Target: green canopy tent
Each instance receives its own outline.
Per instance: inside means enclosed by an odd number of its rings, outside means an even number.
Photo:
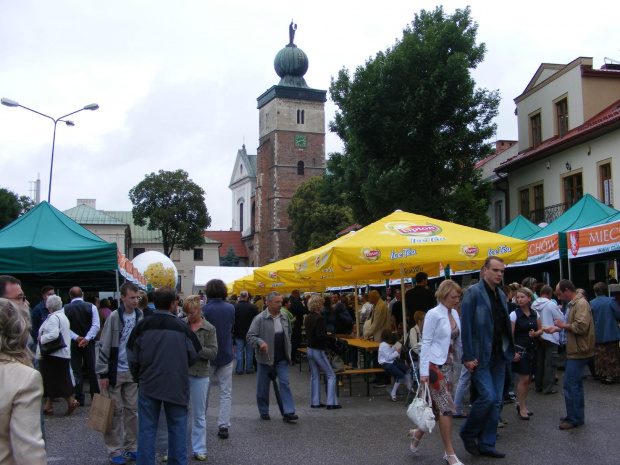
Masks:
[[[514,238],[526,240],[542,229],[542,228],[533,223],[520,214],[512,221],[497,233]]]
[[[38,286],[50,284],[58,288],[65,288],[77,285],[84,290],[113,291],[117,289],[117,276],[118,264],[116,243],[108,243],[75,222],[46,202],[42,202],[33,209],[4,228],[0,232],[0,274],[7,274],[15,276],[27,285]]]

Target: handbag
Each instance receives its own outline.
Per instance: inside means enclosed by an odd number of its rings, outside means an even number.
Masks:
[[[105,434],[110,431],[114,415],[115,405],[115,400],[109,397],[96,393],[95,392],[89,413],[88,423],[87,426],[91,429]]]
[[[43,344],[39,343],[40,351],[41,356],[47,356],[63,348],[67,347],[61,332],[56,339]],[[59,329],[60,327],[60,319],[59,321]]]
[[[429,388],[428,383],[424,383],[417,392],[415,397],[407,410],[408,417],[425,433],[431,433],[436,423],[434,414],[431,407],[432,401]],[[422,391],[422,396],[419,395]]]
[[[348,342],[345,340],[340,339],[336,338],[335,340],[331,340],[330,343],[330,350],[341,357],[343,357],[345,354],[348,348]]]

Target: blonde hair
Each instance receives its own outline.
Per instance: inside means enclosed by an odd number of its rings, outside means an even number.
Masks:
[[[530,305],[534,300],[534,295],[532,291],[527,287],[523,287],[519,289],[518,289],[516,293],[521,293],[527,296],[530,300]]]
[[[17,307],[10,301],[4,298],[0,298],[0,352],[15,359],[22,364],[32,367],[33,354],[27,347],[29,332],[31,326],[28,311]]]
[[[189,309],[193,310],[197,309],[201,309],[201,304],[200,297],[197,295],[189,295],[184,301],[183,306],[182,308],[184,313],[186,314]]]
[[[458,283],[449,279],[445,279],[439,286],[435,294],[436,299],[438,303],[442,303],[445,299],[451,292],[455,290],[460,294],[462,294],[462,290]]]

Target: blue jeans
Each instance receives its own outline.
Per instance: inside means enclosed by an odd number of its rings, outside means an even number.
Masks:
[[[283,405],[283,414],[295,413],[295,407],[292,394],[290,390],[289,381],[289,362],[284,360],[275,365],[275,369],[279,383],[280,394]],[[257,401],[258,409],[260,414],[269,414],[269,398],[271,383],[268,375],[271,370],[271,365],[258,363],[257,376]]]
[[[506,362],[502,357],[492,357],[487,367],[474,369],[471,379],[478,391],[478,397],[473,403],[466,420],[460,430],[460,435],[463,440],[469,442],[478,442],[478,447],[481,452],[495,450],[496,437],[500,411],[503,401],[503,392]]]
[[[247,343],[246,338],[235,338],[236,350],[236,373],[242,373],[244,370],[244,354],[245,356],[245,371],[250,372],[254,372],[253,359],[253,349],[251,345]]]
[[[325,351],[321,350],[313,349],[307,347],[307,356],[311,371],[310,400],[312,405],[320,405],[320,371],[322,370],[327,378],[327,405],[337,405],[338,403],[336,388],[336,376],[327,358]]]
[[[565,372],[563,384],[563,390],[565,401],[567,415],[565,421],[574,425],[582,425],[585,421],[585,414],[584,395],[583,380],[584,370],[591,358],[583,359],[567,359],[565,365]]]
[[[209,388],[209,377],[199,377],[189,376],[190,386],[190,396],[192,412],[192,423],[191,438],[192,450],[195,455],[207,453],[206,436],[206,421],[207,399]]]
[[[459,416],[463,414],[463,408],[465,400],[466,393],[468,392],[471,382],[471,374],[463,364],[457,387],[455,392],[455,396],[454,403],[456,408],[456,412]]]
[[[160,411],[163,403],[166,418],[168,433],[168,465],[187,465],[187,406],[174,404],[152,398],[140,391],[138,398],[138,419],[139,423],[137,465],[154,465],[155,459],[155,442]]]
[[[395,377],[395,382],[400,383],[406,378],[410,376],[411,370],[405,363],[396,360],[393,362],[382,365],[382,367],[386,372]]]

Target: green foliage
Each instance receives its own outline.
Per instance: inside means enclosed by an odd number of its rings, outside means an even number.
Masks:
[[[175,247],[181,250],[189,250],[204,245],[204,230],[212,223],[204,201],[204,191],[196,184],[188,178],[188,173],[182,170],[172,171],[160,170],[158,174],[152,173],[146,176],[144,180],[129,191],[129,197],[134,206],[132,210],[135,224],[139,226],[148,225],[148,230],[160,230],[162,235],[164,254],[170,256]]]
[[[0,229],[11,223],[19,217],[31,210],[35,205],[33,200],[26,196],[19,196],[13,192],[5,188],[0,188]]]
[[[291,232],[294,244],[294,253],[301,253],[321,246],[335,239],[338,232],[346,228],[354,223],[351,209],[344,204],[344,199],[342,195],[337,195],[331,185],[322,177],[314,177],[299,186],[287,208],[287,212],[290,220],[288,231]]]
[[[224,257],[220,257],[220,266],[227,267],[235,267],[239,266],[239,263],[240,257],[236,255],[233,246],[231,245],[228,250],[226,255]]]
[[[456,218],[455,222],[467,226],[485,230],[489,230],[490,224],[490,220],[488,214],[488,210],[492,193],[492,184],[487,181],[481,181],[477,184],[468,183],[456,187],[453,193],[449,198],[445,208],[447,215],[452,218]]]
[[[471,18],[469,7],[446,16],[441,6],[430,12],[423,10],[403,32],[403,37],[391,48],[357,68],[352,77],[347,69],[342,69],[330,84],[330,95],[339,108],[329,128],[341,137],[345,148],[343,154],[333,154],[328,162],[328,182],[345,197],[359,223],[367,224],[400,209],[441,219],[462,222],[465,205],[453,198],[463,193],[456,188],[470,184],[477,195],[487,191],[476,188],[480,181],[474,170],[474,164],[492,153],[492,147],[484,142],[493,136],[496,128],[492,121],[497,114],[499,99],[497,91],[476,88],[470,72],[482,61],[485,53],[485,44],[476,44],[477,26]]]

